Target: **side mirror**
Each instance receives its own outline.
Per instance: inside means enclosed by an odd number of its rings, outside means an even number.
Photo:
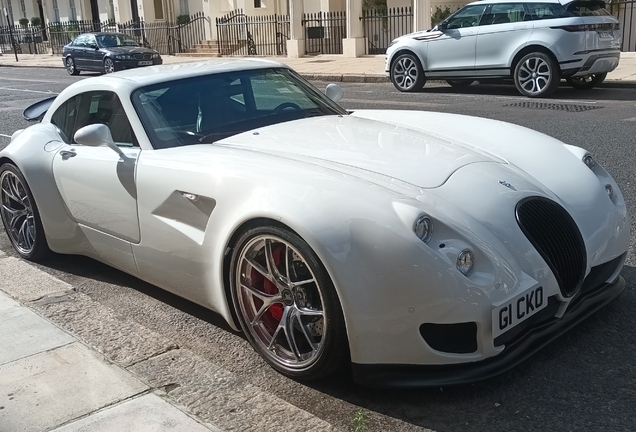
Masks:
[[[96,50],[98,49],[98,46],[95,44],[90,44],[90,45],[89,47]]]
[[[81,128],[74,134],[74,140],[79,144],[91,147],[107,146],[117,153],[121,157],[125,160],[126,157],[120,148],[115,143],[113,139],[109,127],[103,124],[93,124]]]
[[[445,20],[437,25],[437,30],[442,31],[442,32],[448,29],[448,24]]]
[[[343,90],[339,85],[332,83],[328,84],[325,90],[325,93],[328,98],[335,102],[337,102],[342,99],[344,95],[344,91]]]

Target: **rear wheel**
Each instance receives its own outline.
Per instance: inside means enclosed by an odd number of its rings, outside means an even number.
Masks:
[[[585,76],[577,77],[570,77],[566,79],[569,85],[576,89],[587,90],[591,89],[601,84],[605,79],[608,73],[602,73],[600,74],[593,74]]]
[[[402,92],[412,92],[420,90],[424,85],[426,81],[426,78],[419,60],[414,54],[406,53],[398,56],[392,64],[391,66],[390,73],[391,80],[396,88]]]
[[[446,81],[451,87],[456,88],[464,88],[469,86],[475,81],[473,80],[446,80]]]
[[[7,234],[14,248],[23,258],[34,261],[43,258],[49,251],[39,213],[31,192],[20,170],[12,164],[5,164],[0,167],[0,215]]]
[[[348,362],[348,345],[342,310],[331,279],[311,248],[296,234],[278,227],[265,226],[251,229],[243,234],[238,241],[232,255],[230,282],[232,299],[241,326],[248,340],[259,354],[278,371],[292,378],[307,379],[316,379],[331,373]]]
[[[545,97],[551,95],[558,88],[560,81],[560,70],[558,65],[548,54],[541,52],[533,52],[523,57],[517,64],[514,71],[514,82],[519,92],[524,95],[530,97]]]
[[[104,61],[104,73],[109,74],[109,73],[113,73],[115,70],[114,63],[112,59],[108,58],[107,57]]]
[[[65,62],[67,71],[69,75],[79,75],[80,71],[76,68],[75,63],[73,58],[69,56],[70,57],[67,57]]]

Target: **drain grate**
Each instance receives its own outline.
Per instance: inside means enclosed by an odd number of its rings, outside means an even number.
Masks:
[[[555,110],[573,112],[580,112],[603,108],[603,106],[593,105],[567,104],[550,103],[538,102],[533,102],[529,101],[527,102],[523,102],[515,103],[504,105],[506,107],[515,107],[532,109],[549,110]]]

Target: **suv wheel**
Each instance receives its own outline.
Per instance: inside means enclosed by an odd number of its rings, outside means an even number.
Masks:
[[[587,90],[591,89],[599,85],[603,82],[607,75],[607,73],[603,73],[599,74],[593,74],[585,76],[577,77],[570,77],[566,79],[569,85],[576,89]]]
[[[396,88],[402,92],[411,92],[420,90],[424,85],[426,81],[426,78],[419,60],[415,55],[409,53],[398,55],[391,67],[390,74],[391,80]]]
[[[545,97],[551,94],[558,88],[560,80],[560,72],[559,67],[553,59],[547,54],[540,52],[533,52],[523,57],[517,64],[514,71],[514,82],[519,92],[524,95],[530,97]]]

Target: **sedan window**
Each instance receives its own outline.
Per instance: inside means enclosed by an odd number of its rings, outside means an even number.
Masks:
[[[142,88],[133,93],[132,101],[155,148],[163,148],[204,143],[212,143],[221,139],[256,128],[306,117],[329,115],[347,115],[345,111],[292,71],[285,68],[272,68],[222,73],[162,83]]]
[[[462,9],[457,12],[453,15],[447,19],[447,29],[451,29],[471,27],[478,26],[480,22],[481,17],[485,9],[486,5],[469,5]]]
[[[98,45],[103,48],[108,48],[124,46],[139,46],[139,43],[127,35],[114,33],[112,34],[99,34],[96,36]]]

